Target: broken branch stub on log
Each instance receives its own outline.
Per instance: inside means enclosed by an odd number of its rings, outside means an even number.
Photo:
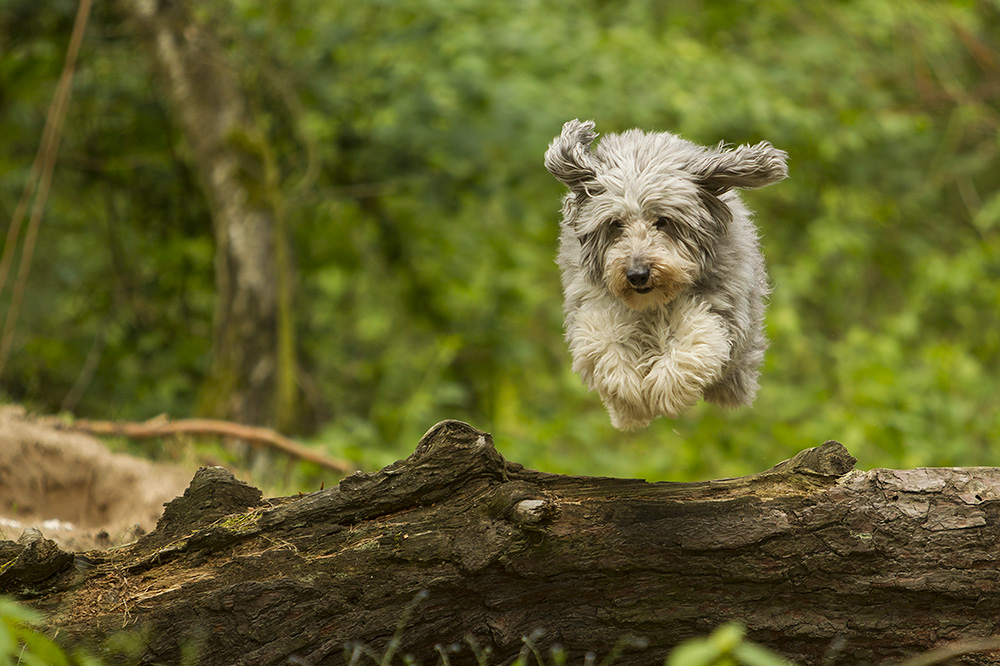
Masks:
[[[522,636],[534,634],[536,646],[563,645],[573,661],[589,650],[604,655],[623,635],[642,635],[649,643],[642,652],[625,652],[615,664],[656,664],[676,644],[733,619],[747,625],[749,638],[803,663],[856,665],[901,658],[957,640],[983,638],[1000,632],[1000,469],[978,468],[852,471],[854,460],[836,441],[809,449],[767,471],[746,477],[694,484],[556,475],[529,470],[501,458],[488,434],[453,420],[433,426],[410,457],[373,473],[352,475],[333,488],[294,498],[262,500],[259,493],[219,468],[200,469],[186,495],[170,503],[156,530],[131,545],[113,551],[78,554],[86,566],[66,566],[43,582],[12,591],[31,597],[64,637],[93,642],[126,626],[141,628],[148,639],[144,662],[175,662],[185,641],[195,644],[203,664],[344,664],[344,645],[355,641],[382,655],[409,603],[425,589],[408,620],[401,650],[430,665],[438,662],[435,646],[457,644],[451,664],[475,664],[470,641],[493,650],[492,663],[507,663],[522,649]],[[1000,654],[985,652],[962,663],[1000,663]]]

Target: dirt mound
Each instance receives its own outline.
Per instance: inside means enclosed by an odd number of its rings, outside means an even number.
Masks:
[[[16,539],[25,527],[38,527],[46,537],[75,550],[104,548],[126,542],[153,528],[163,509],[164,503],[183,493],[194,471],[151,462],[112,452],[92,436],[61,430],[53,423],[29,418],[20,407],[0,406],[0,539]]]

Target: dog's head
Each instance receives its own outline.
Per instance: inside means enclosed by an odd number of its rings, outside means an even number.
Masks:
[[[713,148],[702,147],[669,133],[647,133],[637,130],[605,136],[595,151],[591,146],[597,135],[592,121],[565,123],[561,134],[551,143],[545,156],[545,167],[570,189],[563,206],[564,222],[580,241],[584,268],[593,283],[605,286],[628,306],[638,311],[670,301],[696,280],[714,258],[717,242],[733,219],[727,193],[734,188],[759,188],[787,177],[786,154],[767,142],[729,149],[723,143]]]

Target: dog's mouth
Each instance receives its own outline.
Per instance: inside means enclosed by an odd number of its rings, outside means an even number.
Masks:
[[[645,294],[651,292],[654,288],[650,286],[648,287],[633,287],[633,290],[637,293],[641,294]]]

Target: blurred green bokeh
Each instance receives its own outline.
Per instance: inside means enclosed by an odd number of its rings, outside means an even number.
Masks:
[[[755,472],[829,438],[842,441],[864,466],[999,465],[1000,369],[1000,3],[887,0],[808,3],[504,0],[228,0],[199,7],[229,50],[279,158],[299,278],[297,300],[302,378],[311,416],[302,429],[313,445],[374,467],[408,454],[422,433],[439,419],[458,418],[491,432],[507,458],[549,471],[684,480]],[[659,420],[640,434],[613,431],[599,400],[569,370],[555,257],[561,187],[541,166],[545,146],[570,118],[594,119],[603,133],[633,128],[674,131],[700,143],[769,141],[790,154],[790,180],[745,196],[757,215],[774,288],[767,319],[771,342],[755,407],[729,412],[702,404],[677,421]],[[12,356],[0,380],[1,397],[41,410],[108,418],[191,415],[209,363],[213,300],[211,220],[141,42],[109,3],[98,3],[84,42],[63,144]],[[0,0],[0,219],[10,220],[33,159],[76,9],[72,0]],[[66,403],[90,356],[96,362],[79,399]]]

